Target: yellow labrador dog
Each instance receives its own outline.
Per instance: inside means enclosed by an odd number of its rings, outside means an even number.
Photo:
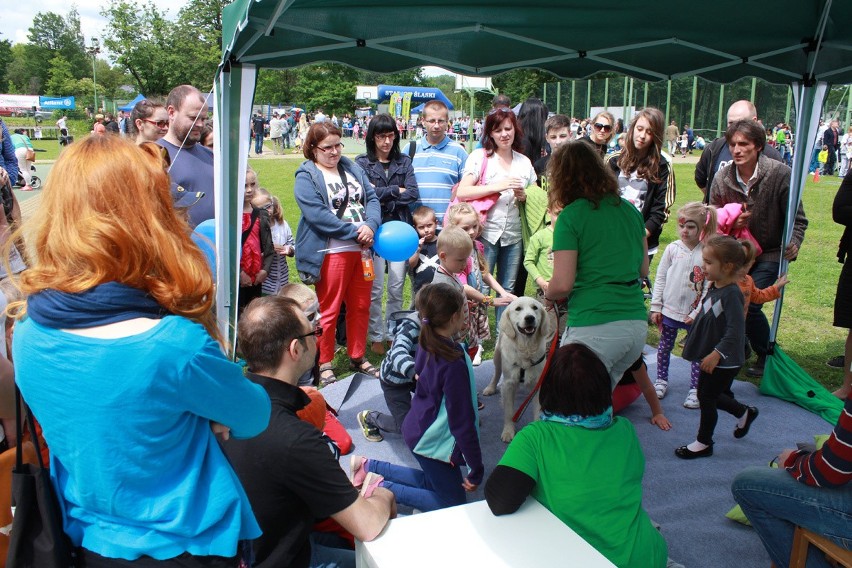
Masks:
[[[495,347],[494,360],[494,375],[490,384],[482,393],[487,396],[494,395],[502,374],[501,391],[504,414],[504,423],[501,439],[507,443],[511,441],[516,433],[512,419],[515,409],[515,397],[519,384],[524,383],[531,389],[538,379],[544,367],[546,356],[556,328],[555,315],[551,312],[547,312],[541,303],[531,297],[520,297],[507,306],[499,322],[500,333]],[[534,418],[538,418],[540,411],[538,395],[533,400]]]

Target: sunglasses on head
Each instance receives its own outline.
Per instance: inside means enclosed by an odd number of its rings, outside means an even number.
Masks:
[[[610,132],[612,129],[612,125],[607,125],[600,123],[594,123],[594,125],[593,125],[596,130],[600,130],[604,132]]]

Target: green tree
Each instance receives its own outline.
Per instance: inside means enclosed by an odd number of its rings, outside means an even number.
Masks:
[[[8,82],[9,84],[7,69],[12,60],[11,41],[7,40],[0,40],[0,91],[4,92],[8,92]]]
[[[61,54],[57,53],[51,61],[50,75],[45,87],[46,94],[53,96],[61,96],[66,95],[75,81],[71,71],[71,65]]]
[[[182,54],[174,53],[171,30],[171,24],[153,3],[137,4],[124,0],[111,0],[110,4],[100,12],[108,20],[103,39],[104,46],[116,55],[116,64],[128,70],[133,78],[139,91],[149,96],[166,94],[175,84],[171,71],[174,61]]]
[[[35,55],[40,53],[35,46],[23,43],[17,43],[11,46],[11,60],[6,69],[10,92],[17,94],[39,94],[49,75],[49,64],[45,66],[43,61],[36,60]],[[40,69],[44,65],[44,72]]]
[[[229,4],[231,0],[190,0],[179,12],[171,33],[171,39],[173,47],[170,68],[173,85],[185,83],[192,84],[204,91],[209,91],[212,87],[214,77],[221,57],[222,27],[221,14],[224,7]]]
[[[291,70],[259,69],[254,99],[257,104],[268,104],[277,105],[290,103],[294,101],[294,90],[301,70],[297,69]]]
[[[294,102],[302,105],[309,112],[321,108],[328,114],[335,113],[340,114],[353,111],[355,107],[355,98],[358,75],[357,71],[344,65],[329,63],[325,63],[301,68],[293,90]]]
[[[59,54],[70,64],[72,73],[76,79],[86,75],[88,66],[83,35],[81,30],[80,17],[76,9],[72,8],[65,17],[53,12],[38,13],[34,16],[32,25],[29,29],[28,39],[30,45],[44,51],[42,57],[46,58],[48,62],[52,61],[54,55]]]

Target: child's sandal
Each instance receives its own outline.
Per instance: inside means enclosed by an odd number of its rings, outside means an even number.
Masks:
[[[321,387],[324,387],[337,381],[338,380],[334,372],[333,366],[331,364],[327,364],[320,367],[319,371],[320,373],[320,380],[319,382]]]
[[[367,359],[362,358],[360,359],[350,359],[350,369],[356,371],[371,375],[376,378],[380,377],[379,376],[379,370],[370,363]]]

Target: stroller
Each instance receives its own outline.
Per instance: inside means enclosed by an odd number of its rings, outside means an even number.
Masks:
[[[41,188],[42,182],[41,178],[37,175],[37,171],[34,160],[33,162],[30,162],[31,183],[30,184],[33,189],[37,190]],[[15,182],[15,187],[24,187],[26,184],[23,174],[19,173],[18,179],[16,183]],[[35,149],[35,152],[41,152],[46,151],[41,149]]]

